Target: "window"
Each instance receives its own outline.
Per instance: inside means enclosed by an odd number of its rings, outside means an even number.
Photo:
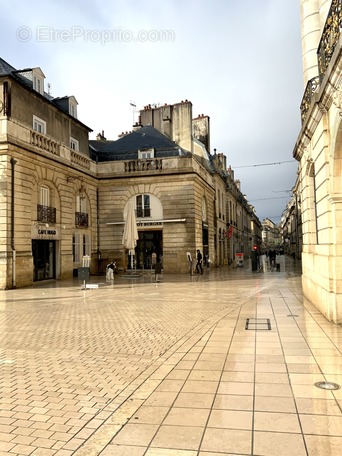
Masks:
[[[79,144],[78,140],[74,139],[75,138],[70,137],[70,148],[75,151],[79,151]]]
[[[33,89],[39,93],[43,95],[44,93],[44,81],[45,77],[43,72],[42,71],[39,67],[32,69],[32,75]]]
[[[33,130],[44,135],[46,134],[46,122],[43,120],[34,115],[33,118]]]
[[[90,235],[84,234],[75,233],[74,235],[73,233],[73,244],[72,248],[73,254],[73,262],[75,263],[79,263],[79,265],[82,261],[83,256],[90,256],[91,252],[90,243]]]
[[[150,217],[151,215],[150,200],[150,196],[149,194],[146,194],[142,195],[137,195],[136,200],[136,213],[137,217]]]
[[[56,223],[56,208],[50,206],[51,202],[50,201],[50,188],[45,185],[41,185],[38,190],[39,192],[38,196],[39,200],[37,207],[37,219],[39,222],[52,223]]]
[[[50,191],[48,187],[43,185],[43,186],[40,187],[40,205],[45,206],[49,206],[50,204]]]
[[[87,208],[86,199],[83,195],[83,197],[80,195],[76,195],[76,212],[85,213],[87,213]]]
[[[152,149],[148,150],[142,151],[140,149],[138,152],[138,158],[141,159],[150,159],[154,158],[154,150]]]
[[[205,222],[207,221],[207,210],[206,201],[203,197],[202,202],[202,221]]]
[[[77,118],[77,104],[78,104],[74,96],[73,96],[69,98],[69,114],[75,118]]]
[[[33,86],[34,90],[35,90],[40,93],[41,93],[42,83],[41,79],[40,79],[36,76],[34,76],[33,79]]]

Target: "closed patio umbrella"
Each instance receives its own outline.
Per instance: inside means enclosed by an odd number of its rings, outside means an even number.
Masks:
[[[136,248],[138,237],[139,239],[134,207],[132,201],[129,201],[125,208],[124,215],[125,222],[122,243],[125,248],[129,250],[129,254],[131,255],[131,268],[133,271],[133,258],[135,254],[135,246]]]

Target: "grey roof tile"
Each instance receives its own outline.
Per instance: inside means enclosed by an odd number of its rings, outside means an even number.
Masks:
[[[90,149],[95,160],[102,161],[125,160],[138,159],[138,150],[155,149],[156,157],[176,156],[183,155],[187,153],[177,144],[152,126],[145,126],[115,141],[109,140],[90,140]]]

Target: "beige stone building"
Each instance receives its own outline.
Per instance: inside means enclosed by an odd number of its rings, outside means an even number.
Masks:
[[[17,70],[0,58],[0,177],[1,181],[0,194],[0,288],[19,287],[29,285],[34,281],[49,279],[61,279],[71,277],[74,269],[80,266],[83,254],[92,254],[93,246],[97,244],[97,222],[96,215],[97,199],[96,164],[89,159],[88,136],[90,129],[77,119],[77,102],[75,97],[54,98],[44,91],[44,75],[40,68]]]
[[[54,98],[44,90],[44,74],[40,68],[17,70],[0,58],[0,289],[31,285],[35,281],[63,279],[75,276],[85,257],[90,256],[90,266],[92,274],[103,273],[109,260],[115,260],[122,271],[131,266],[131,258],[122,245],[124,218],[129,203],[133,203],[136,215],[139,235],[134,257],[134,267],[150,270],[154,259],[161,262],[165,273],[189,273],[188,251],[195,260],[196,249],[202,250],[206,266],[217,267],[228,265],[235,252],[242,249],[248,254],[251,248],[253,236],[259,237],[257,217],[241,193],[223,154],[210,154],[210,132],[209,117],[201,115],[193,119],[191,102],[186,101],[173,105],[158,107],[146,106],[140,113],[140,120],[133,130],[114,141],[105,140],[103,132],[93,142],[88,139],[90,129],[77,118],[77,99],[73,96]],[[233,237],[231,228],[240,233],[239,239]]]
[[[271,219],[265,218],[262,222],[262,244],[263,250],[274,249],[279,249],[282,244],[282,238],[279,226],[275,224]]]
[[[342,323],[342,180],[341,176],[342,150],[342,101],[341,12],[342,4],[341,0],[301,0],[303,73],[305,90],[301,106],[302,126],[294,151],[294,156],[299,162],[298,177],[299,175],[298,189],[301,206],[301,213],[303,236],[302,264],[303,274],[303,288],[305,295],[328,319],[338,323]]]

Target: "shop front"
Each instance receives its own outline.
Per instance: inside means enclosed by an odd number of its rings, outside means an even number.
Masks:
[[[57,246],[59,238],[59,234],[57,229],[44,226],[34,226],[32,230],[32,252],[34,269],[33,270],[33,280],[34,282],[52,279],[56,279],[56,256]]]
[[[139,231],[139,238],[137,242],[136,253],[136,265],[137,269],[151,269],[152,265],[156,263],[162,262],[162,246],[163,248],[162,230],[149,230],[145,231]]]

